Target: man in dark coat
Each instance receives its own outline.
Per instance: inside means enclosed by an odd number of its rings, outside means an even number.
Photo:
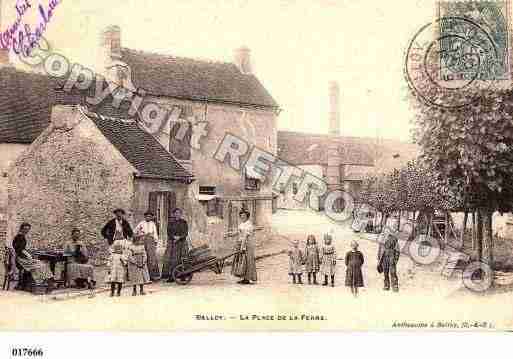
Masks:
[[[168,241],[164,258],[162,274],[162,278],[168,278],[168,282],[174,282],[173,271],[181,262],[182,258],[186,256],[188,251],[187,237],[189,229],[187,221],[182,217],[184,212],[179,208],[177,208],[172,211],[172,217],[168,225],[167,231]]]
[[[378,255],[378,272],[384,274],[384,290],[390,290],[390,278],[392,282],[392,287],[395,292],[397,292],[399,288],[398,287],[397,264],[400,255],[400,251],[398,241],[396,237],[390,234],[389,234],[386,241],[385,241],[384,245],[380,244]]]
[[[131,227],[124,217],[126,212],[122,209],[117,209],[113,211],[115,218],[109,221],[103,228],[101,232],[102,235],[107,241],[110,247],[114,241],[116,232],[121,233],[124,239],[133,238],[133,232]]]

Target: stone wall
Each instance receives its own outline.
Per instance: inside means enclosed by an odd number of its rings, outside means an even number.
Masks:
[[[7,235],[7,222],[5,219],[5,215],[1,214],[0,215],[0,246],[2,247],[5,245],[9,245],[9,241]]]
[[[5,214],[7,206],[7,195],[8,179],[7,174],[9,166],[19,157],[19,155],[29,147],[29,145],[19,144],[0,143],[0,214]]]
[[[106,245],[100,234],[101,228],[112,216],[112,209],[119,207],[127,209],[127,219],[133,224],[133,214],[132,210],[134,187],[133,168],[98,130],[90,120],[75,111],[73,120],[62,117],[59,122],[53,122],[36,140],[24,154],[19,157],[9,173],[8,218],[8,234],[10,238],[16,232],[21,222],[27,221],[33,225],[28,241],[33,241],[32,246],[40,248],[59,248],[70,236],[71,229],[77,227],[82,231],[84,240],[89,246],[93,254],[105,251]]]

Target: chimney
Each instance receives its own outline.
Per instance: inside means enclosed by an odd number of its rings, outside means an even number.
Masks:
[[[237,49],[234,51],[234,62],[237,67],[242,74],[251,74],[252,72],[251,62],[250,49],[246,47],[242,47]]]
[[[66,131],[72,130],[81,120],[83,114],[82,110],[79,105],[54,105],[51,110],[51,126],[55,129],[60,129]]]
[[[8,66],[10,65],[9,54],[9,49],[7,48],[0,48],[0,67]],[[0,31],[5,31],[2,20],[3,6],[3,2],[4,1],[0,0]]]
[[[102,34],[100,47],[101,46],[104,50],[106,54],[108,60],[120,60],[122,56],[121,53],[121,30],[119,26],[115,25],[111,25],[106,28]]]
[[[331,81],[329,84],[329,134],[337,136],[341,136],[340,125],[340,109],[339,111],[340,103],[340,92],[338,83],[335,81]]]

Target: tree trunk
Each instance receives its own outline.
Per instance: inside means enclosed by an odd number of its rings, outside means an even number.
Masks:
[[[476,240],[477,236],[476,218],[476,214],[474,210],[473,209],[472,216],[472,222],[471,241],[472,251],[475,251],[477,246]]]
[[[493,212],[488,209],[484,210],[482,215],[483,219],[483,230],[481,250],[482,256],[481,258],[482,262],[487,263],[491,268],[493,264],[493,239],[492,218]]]
[[[412,227],[412,231],[411,236],[412,236],[412,240],[415,239],[416,222],[416,211],[413,211]]]
[[[477,257],[479,261],[482,261],[483,257],[483,221],[482,210],[478,208],[477,213],[477,218],[476,239],[476,243]]]
[[[383,231],[384,227],[384,225],[386,221],[385,213],[384,212],[380,212],[381,217],[380,222],[380,234]]]
[[[461,238],[463,242],[463,239],[466,231],[468,220],[468,211],[465,211],[464,214],[462,229],[462,231]]]

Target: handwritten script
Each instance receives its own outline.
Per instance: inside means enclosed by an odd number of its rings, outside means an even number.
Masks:
[[[37,7],[37,11],[39,15],[39,23],[32,29],[30,25],[23,22],[23,17],[33,6],[32,0],[21,0],[16,3],[15,7],[17,15],[17,19],[5,30],[0,32],[0,47],[4,49],[11,49],[17,54],[21,54],[28,57],[34,47],[38,46],[39,42],[52,18],[55,10],[62,1],[63,0],[49,0],[45,6],[40,3]]]

